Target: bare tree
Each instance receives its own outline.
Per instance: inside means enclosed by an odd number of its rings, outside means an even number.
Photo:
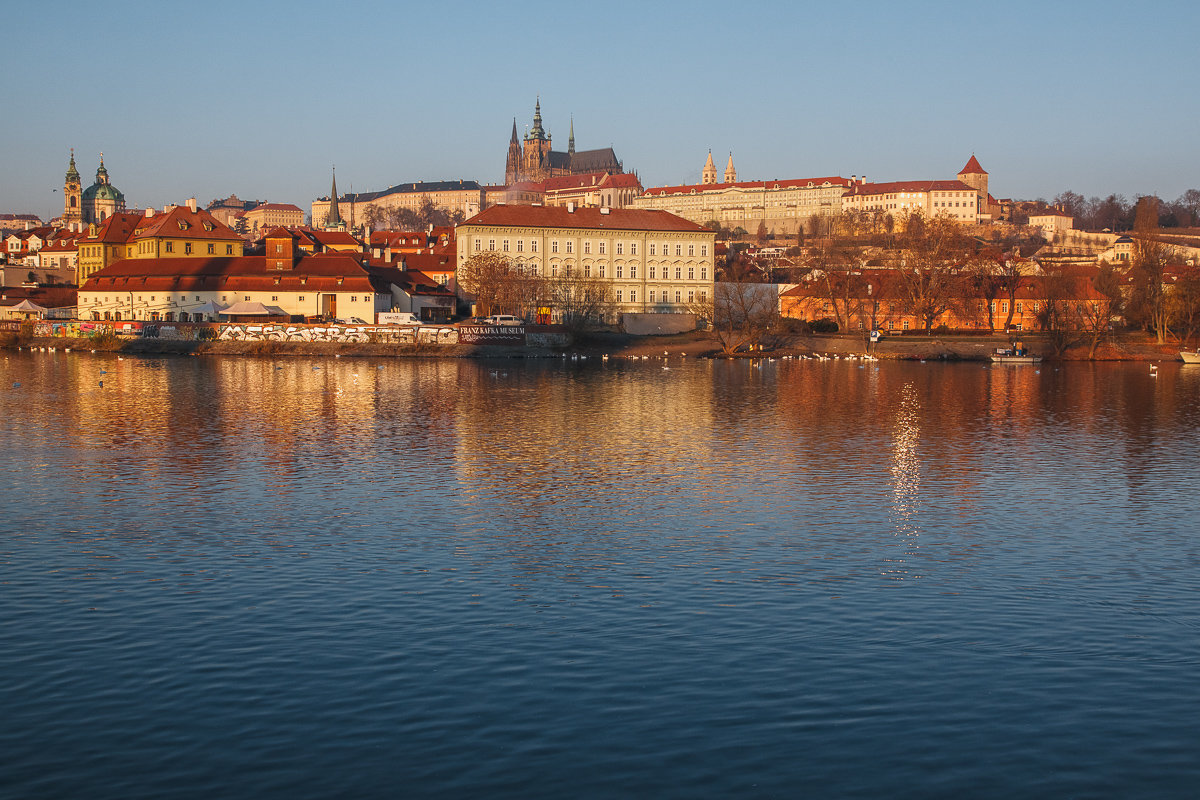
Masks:
[[[539,304],[553,309],[558,312],[561,323],[572,331],[580,331],[591,325],[598,324],[614,316],[616,309],[610,284],[607,280],[585,276],[579,269],[569,272],[564,270],[558,275],[543,278],[540,282],[538,296]]]
[[[1168,307],[1170,321],[1183,346],[1200,330],[1200,267],[1188,266],[1181,271],[1168,297]]]
[[[508,258],[499,252],[486,251],[472,255],[457,271],[456,280],[459,288],[473,300],[480,315],[487,315],[504,306],[505,301],[512,303],[514,293],[511,284],[517,274]]]
[[[714,283],[714,298],[710,301],[701,301],[692,305],[692,310],[697,316],[709,321],[723,353],[729,356],[745,345],[755,346],[759,344],[776,325],[779,318],[779,302],[777,293],[772,285],[759,283],[726,281]]]
[[[1078,289],[1075,278],[1057,272],[1045,276],[1042,280],[1043,298],[1038,314],[1039,325],[1046,334],[1046,339],[1057,358],[1061,357],[1067,349],[1081,341],[1083,329]]]
[[[1119,316],[1124,304],[1120,277],[1111,265],[1103,263],[1098,274],[1092,281],[1090,297],[1080,298],[1079,310],[1082,327],[1088,332],[1089,346],[1089,360],[1094,359],[1099,343],[1103,336],[1111,330],[1114,318]]]
[[[940,216],[928,221],[919,215],[913,215],[908,218],[906,230],[900,240],[901,262],[899,273],[902,292],[900,298],[903,311],[920,318],[927,336],[940,316],[959,305],[967,294],[964,290],[964,274],[974,261],[974,250],[958,224],[949,218]]]
[[[1139,200],[1135,225],[1134,251],[1130,272],[1133,284],[1130,302],[1131,312],[1144,327],[1155,332],[1157,344],[1165,344],[1168,328],[1168,316],[1167,301],[1164,285],[1164,273],[1173,249],[1157,238],[1158,224],[1158,199],[1153,197],[1144,197]]]

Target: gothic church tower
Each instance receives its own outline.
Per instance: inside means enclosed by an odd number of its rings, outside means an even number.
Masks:
[[[737,181],[737,173],[733,163],[732,153],[730,153],[728,162],[725,170],[723,182],[727,184],[736,183]]]

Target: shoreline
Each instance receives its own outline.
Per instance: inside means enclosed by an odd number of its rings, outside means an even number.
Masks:
[[[752,353],[722,354],[715,337],[705,331],[658,336],[636,336],[615,332],[599,332],[582,336],[573,344],[561,348],[495,345],[244,341],[198,341],[142,338],[94,342],[86,338],[40,337],[0,342],[0,349],[46,349],[119,353],[124,355],[235,356],[321,356],[409,358],[558,358],[566,354],[625,356],[680,356],[694,358],[757,358],[822,354],[831,355],[865,354],[868,350],[861,336],[852,334],[786,335],[778,338],[771,347]],[[868,352],[882,360],[922,360],[987,362],[993,350],[1010,345],[1011,336],[930,336],[910,334],[886,337]],[[1088,345],[1071,346],[1061,358],[1052,357],[1042,335],[1034,334],[1022,336],[1029,350],[1049,361],[1178,361],[1181,348],[1178,344],[1157,345],[1146,335],[1124,334],[1101,343],[1093,360],[1088,358]]]

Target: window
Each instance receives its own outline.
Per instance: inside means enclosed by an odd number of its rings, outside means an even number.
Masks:
[[[652,305],[655,301],[655,291],[651,289],[648,293],[648,302]]]
[[[675,247],[675,255],[678,257],[682,255],[682,247],[680,244],[676,244]]]
[[[694,245],[689,243],[688,248],[688,255],[689,257],[694,256]]]
[[[1009,302],[1006,300],[1001,302],[1001,310],[1003,313],[1007,313],[1009,309]]]
[[[699,302],[701,303],[705,303],[706,301],[706,292],[702,291],[701,291],[699,295]]]
[[[630,246],[630,254],[633,255],[637,255],[637,244],[635,243],[631,243]]]
[[[678,266],[675,269],[675,280],[682,280],[682,268]]]
[[[551,277],[558,277],[558,265],[559,264],[555,263],[551,265]]]
[[[694,274],[695,270],[693,266],[688,266],[688,280],[694,280]]]
[[[654,280],[656,276],[656,270],[654,266],[649,266],[649,279]]]
[[[531,240],[531,246],[530,251],[534,253],[538,252],[538,240]]]
[[[583,243],[583,254],[591,254],[591,243],[592,242],[588,241]]]
[[[675,295],[675,303],[680,303],[681,301],[681,292],[676,290]]]
[[[207,253],[210,254],[214,254],[215,249],[215,245],[211,243],[210,242],[207,246]]]
[[[305,296],[298,296],[298,300],[299,302],[303,302],[305,300]]]
[[[690,290],[688,292],[688,302],[690,303],[694,303],[694,300],[695,292]]]
[[[502,252],[509,252],[509,240],[506,239],[502,241]]]
[[[271,298],[272,302],[277,302],[278,300],[278,296],[272,296]]]
[[[606,265],[602,264],[598,266],[599,278],[606,278]]]
[[[1023,305],[1021,301],[1017,301],[1015,304],[1015,310],[1018,314],[1023,312],[1022,304]]]
[[[551,253],[559,253],[559,244],[557,240],[551,242]]]
[[[476,239],[474,242],[474,248],[475,252],[480,252],[482,245],[482,240]]]
[[[523,244],[524,244],[523,240],[517,240],[516,245],[516,252],[523,252]]]
[[[702,245],[701,248],[701,255],[702,257],[707,256],[707,245]]]
[[[707,271],[706,267],[701,267],[700,276],[701,280],[707,280]]]
[[[637,290],[630,290],[630,302],[634,304],[637,300]]]
[[[656,246],[653,242],[649,246],[649,255],[653,257],[656,253]]]
[[[173,242],[167,241],[165,244],[165,252],[169,253],[173,252]]]
[[[568,240],[565,245],[565,252],[569,254],[574,252],[573,249],[573,241]]]
[[[586,278],[591,278],[591,264],[586,264],[583,266],[584,276]]]
[[[616,270],[615,275],[617,279],[623,278],[623,265],[616,265]]]
[[[488,250],[491,251],[495,251],[495,240],[493,239],[489,239],[488,246]]]
[[[234,251],[234,246],[231,244],[227,244],[226,247],[226,255],[232,255]]]
[[[616,251],[615,251],[617,255],[623,255],[623,243],[618,242],[616,245]]]
[[[637,279],[637,265],[630,265],[629,272],[631,279]]]
[[[905,319],[903,322],[902,327],[905,331],[909,329],[909,320]]]
[[[598,242],[598,254],[606,254],[606,242]]]
[[[622,290],[618,289],[616,291],[616,302],[619,303],[623,302],[623,294]]]

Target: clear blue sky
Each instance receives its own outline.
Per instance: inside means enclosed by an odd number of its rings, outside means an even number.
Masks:
[[[1200,184],[1197,155],[1198,6],[1194,3],[924,2],[745,2],[463,3],[327,2],[88,3],[69,1],[49,7],[25,2],[6,11],[0,63],[7,90],[1,138],[0,212],[61,213],[61,185],[71,146],[87,186],[102,150],[113,182],[136,207],[229,196],[307,205],[329,190],[331,164],[336,164],[340,190],[373,190],[404,181],[467,179],[499,183],[514,115],[523,133],[538,95],[556,149],[565,149],[571,114],[579,150],[612,145],[628,170],[638,170],[645,186],[695,182],[710,147],[721,169],[731,149],[742,180],[864,174],[872,181],[951,177],[976,153],[997,197],[1048,198],[1066,189],[1090,195],[1156,193],[1169,200]]]

